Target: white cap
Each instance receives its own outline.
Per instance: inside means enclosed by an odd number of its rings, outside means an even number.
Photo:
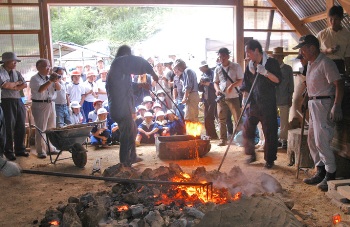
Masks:
[[[157,95],[162,93],[165,94],[167,94],[163,91],[165,90],[157,90],[156,95],[157,93]]]
[[[73,108],[80,108],[81,106],[78,101],[72,101],[70,105],[72,109]]]
[[[149,102],[153,102],[152,98],[149,96],[145,96],[143,99],[143,103]]]
[[[161,105],[159,103],[155,103],[152,107],[152,109],[156,108],[157,107],[161,108]]]
[[[108,113],[106,109],[104,108],[100,108],[99,110],[98,108],[97,115]]]
[[[159,111],[156,113],[156,117],[163,116],[165,115],[163,111]]]
[[[175,114],[173,110],[167,110],[166,115],[171,114]]]
[[[152,113],[150,112],[146,112],[144,115],[144,117],[153,117]]]
[[[140,110],[147,110],[145,106],[143,105],[139,105],[137,108],[138,112]]]

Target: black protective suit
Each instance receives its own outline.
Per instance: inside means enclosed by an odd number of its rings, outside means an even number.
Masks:
[[[275,86],[278,85],[259,73],[253,74],[247,65],[244,75],[243,83],[240,90],[247,92],[252,92],[251,96],[247,104],[250,104],[249,109],[248,106],[245,113],[246,117],[243,127],[243,136],[244,140],[243,142],[245,153],[248,155],[255,155],[255,143],[254,145],[256,128],[259,121],[261,122],[265,138],[264,155],[265,162],[271,163],[277,159],[277,153],[278,129],[277,116],[276,95]],[[273,74],[281,80],[281,75],[280,66],[277,60],[272,58],[268,58],[265,65],[266,70]],[[256,75],[258,77],[255,86],[251,91],[252,85]]]
[[[108,98],[110,114],[113,120],[118,123],[120,132],[120,163],[129,166],[136,161],[136,153],[135,142],[137,129],[132,115],[135,111],[134,96],[134,91],[136,84],[132,82],[131,74],[141,75],[145,73],[155,75],[151,65],[147,61],[140,57],[129,55],[118,57],[112,62],[110,70],[107,76],[106,87]]]

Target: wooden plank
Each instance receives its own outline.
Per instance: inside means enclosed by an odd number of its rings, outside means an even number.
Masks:
[[[234,43],[236,50],[235,52],[234,50],[234,56],[235,62],[236,62],[244,69],[245,48],[244,37],[244,33],[243,29],[244,25],[244,18],[243,1],[238,1],[238,5],[235,7],[235,11],[234,18],[233,18],[236,30],[235,35],[236,40]]]
[[[138,6],[136,5],[143,6],[147,5],[150,6],[171,6],[175,5],[179,6],[184,5],[200,5],[213,6],[211,5],[220,6],[232,6],[237,5],[240,0],[195,0],[197,1],[191,0],[169,0],[165,1],[153,0],[121,0],[117,1],[113,0],[98,0],[100,1],[92,0],[72,0],[68,2],[65,0],[43,0],[50,5],[81,5],[85,6],[90,5],[100,5],[98,6],[107,5],[133,5]]]
[[[270,4],[278,9],[281,15],[287,24],[293,29],[293,28],[297,30],[294,32],[296,32],[298,36],[306,35],[311,33],[309,30],[298,17],[290,8],[288,4],[284,1],[278,0],[268,0]]]
[[[244,29],[244,31],[251,32],[296,32],[296,30],[292,30],[280,29]]]
[[[350,179],[346,179],[342,180],[337,180],[329,181],[327,182],[329,190],[330,189],[336,190],[339,186],[343,186],[350,185]]]
[[[337,192],[342,196],[350,200],[350,187],[349,185],[347,186],[340,186],[337,188]]]
[[[327,14],[326,12],[322,12],[322,13],[311,15],[313,16],[306,17],[301,19],[302,23],[309,23],[321,20],[327,18]]]

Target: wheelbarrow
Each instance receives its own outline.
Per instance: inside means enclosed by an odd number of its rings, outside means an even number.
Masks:
[[[73,163],[78,167],[82,168],[86,165],[87,161],[87,153],[86,155],[87,150],[82,145],[90,134],[91,129],[94,127],[93,124],[83,124],[71,125],[66,127],[60,128],[50,129],[43,131],[37,127],[38,126],[33,125],[38,131],[45,142],[47,146],[51,164],[55,164],[59,160],[70,159],[68,158],[63,158],[59,159],[59,157],[63,151],[69,151],[72,155]],[[59,152],[54,160],[53,160],[49,144],[49,142],[59,150]],[[44,137],[44,133],[46,134],[46,138]]]

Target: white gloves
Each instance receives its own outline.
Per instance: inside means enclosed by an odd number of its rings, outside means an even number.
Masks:
[[[341,121],[343,117],[342,113],[341,106],[340,104],[334,104],[331,110],[330,117],[334,122],[336,122]]]
[[[5,161],[5,163],[3,167],[0,171],[5,177],[19,176],[21,173],[21,169],[19,165],[13,162],[7,161]]]
[[[266,76],[267,72],[267,71],[263,65],[259,64],[258,66],[257,64],[257,72],[262,75]]]
[[[253,74],[257,73],[256,72],[254,66],[254,62],[250,60],[249,63],[249,71]]]

